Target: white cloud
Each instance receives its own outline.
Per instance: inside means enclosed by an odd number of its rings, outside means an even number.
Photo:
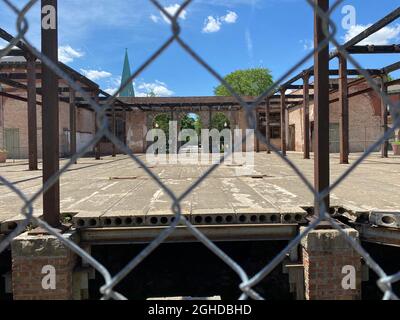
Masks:
[[[388,45],[394,43],[398,41],[400,37],[400,23],[395,26],[387,26],[383,28],[379,31],[372,35],[366,39],[359,43],[359,45]],[[353,38],[371,26],[372,24],[366,25],[356,25],[351,27],[348,31],[344,37],[345,42],[346,42]]]
[[[237,22],[238,18],[238,14],[235,12],[231,11],[227,11],[227,14],[223,16],[218,17],[210,16],[207,17],[204,22],[204,26],[202,32],[205,33],[214,33],[220,31],[223,23],[229,24],[233,24]]]
[[[222,24],[218,18],[214,18],[213,16],[208,16],[204,23],[203,32],[206,33],[211,33],[218,32],[221,28],[221,24]]]
[[[104,91],[112,95],[119,90],[119,89],[121,85],[121,76],[117,76],[119,77],[113,77],[108,80],[109,86]]]
[[[168,97],[174,95],[173,91],[169,89],[166,83],[156,80],[153,82],[141,82],[138,84],[134,83],[135,91],[135,95],[138,97],[148,97],[151,93],[158,97]],[[120,88],[121,84],[121,77],[110,78],[110,85],[107,89],[103,90],[111,95],[112,95]]]
[[[108,72],[99,70],[91,70],[81,69],[82,74],[91,80],[94,81],[101,79],[108,78],[112,76],[112,74]]]
[[[229,24],[237,23],[236,22],[238,18],[238,14],[237,13],[232,11],[228,11],[227,15],[226,15],[222,17],[221,16],[221,20]]]
[[[314,44],[313,40],[305,39],[307,40],[300,40],[300,42],[303,46],[303,49],[307,51],[312,50],[314,50]]]
[[[161,18],[153,14],[152,15],[151,13],[150,18],[154,23],[158,23],[159,22]]]
[[[174,93],[173,91],[169,89],[167,85],[163,82],[156,80],[156,81],[152,83],[148,83],[144,82],[138,85],[137,88],[136,92],[136,96],[140,97],[144,97],[149,96],[149,94],[153,93],[158,97],[168,97],[173,95]]]
[[[114,95],[115,92],[117,92],[118,88],[108,88],[104,90],[106,92],[111,95]]]
[[[177,3],[163,8],[172,16],[174,16],[182,5],[177,4]],[[185,9],[183,10],[182,10],[179,16],[180,19],[185,20],[187,15],[187,11]],[[161,17],[163,18],[166,23],[170,23],[170,22],[169,18],[162,13],[161,12]]]
[[[67,45],[65,46],[63,46],[59,47],[58,51],[59,59],[62,63],[69,63],[74,61],[74,59],[83,57],[84,55],[84,53],[76,50],[71,47],[72,46]]]

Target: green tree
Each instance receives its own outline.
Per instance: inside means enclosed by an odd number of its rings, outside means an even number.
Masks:
[[[238,70],[228,75],[224,78],[230,86],[234,89],[237,94],[244,96],[259,96],[268,89],[273,83],[273,78],[271,74],[270,70],[263,68],[251,68],[253,69],[242,70]],[[231,94],[225,86],[221,84],[213,90],[216,96],[230,96]]]
[[[181,126],[181,130],[184,129],[195,129],[195,119],[188,114],[186,114],[181,120],[180,124]]]
[[[169,123],[171,119],[170,119],[169,115],[165,114],[159,114],[161,115],[157,115],[154,120],[153,127],[159,129],[163,130],[166,135],[166,136],[168,140],[169,134]]]
[[[212,119],[211,123],[211,127],[214,129],[216,129],[219,131],[221,131],[227,128],[230,128],[230,123],[229,119],[225,116],[225,114],[218,112],[220,113],[215,114],[215,115]]]

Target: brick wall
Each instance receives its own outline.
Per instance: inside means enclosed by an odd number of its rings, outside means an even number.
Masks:
[[[344,239],[337,230],[314,230],[302,240],[302,255],[304,268],[305,290],[305,296],[307,300],[357,300],[361,298],[361,260],[360,256]],[[355,268],[355,277],[354,281],[356,285],[355,289],[345,289],[342,285],[343,280],[349,273],[343,273],[348,265]],[[354,238],[358,239],[358,232],[352,229],[347,229],[345,233]]]
[[[24,102],[8,98],[2,98],[0,106],[0,112],[3,116],[1,124],[1,143],[0,148],[5,147],[4,136],[4,129],[9,128],[19,128],[19,158],[28,158],[28,129],[27,108],[27,104]],[[59,106],[59,140],[61,157],[69,153],[69,138],[68,134],[69,128],[69,104],[60,101]],[[77,131],[85,133],[94,133],[94,116],[93,112],[86,110],[78,109],[77,114]],[[38,150],[38,157],[42,158],[42,123],[41,106],[37,105],[37,128]],[[25,94],[20,92],[15,92],[15,94],[23,96]],[[37,95],[37,100],[40,101],[41,97]]]
[[[73,298],[73,270],[77,262],[77,256],[62,244],[59,240],[52,236],[31,236],[24,234],[15,239],[12,244],[12,276],[13,296],[14,300],[69,300]],[[48,273],[44,273],[44,266],[51,266],[55,268],[55,289],[49,289],[45,290],[41,283]],[[69,234],[65,236],[73,240],[74,234]]]
[[[380,114],[381,102],[379,95],[375,92],[371,92],[365,93],[349,98],[349,128],[350,152],[362,152],[379,138],[382,133]],[[289,112],[289,125],[294,125],[295,129],[295,151],[303,151],[303,107],[298,107]],[[337,101],[338,95],[337,91],[330,95],[330,99],[334,101],[330,103],[330,123],[338,125],[340,121],[340,103]],[[358,84],[349,88],[349,94],[358,92],[367,88],[367,84],[362,81]],[[310,104],[310,122],[314,121],[314,106],[312,102]],[[335,142],[338,147],[338,141]]]

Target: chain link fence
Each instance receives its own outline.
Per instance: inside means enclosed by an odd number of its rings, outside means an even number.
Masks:
[[[21,211],[26,217],[25,223],[22,224],[0,243],[0,253],[6,249],[14,238],[24,231],[27,225],[33,222],[46,230],[82,258],[85,263],[89,264],[101,274],[105,283],[100,289],[103,299],[127,299],[114,288],[134,269],[174,232],[177,225],[184,225],[199,241],[227,264],[241,279],[240,288],[242,292],[240,299],[265,299],[253,289],[259,282],[270,274],[272,270],[280,264],[289,252],[298,246],[303,238],[323,221],[327,221],[342,234],[353,248],[360,254],[367,264],[379,277],[378,285],[384,294],[383,299],[398,299],[392,288],[392,284],[400,280],[400,273],[389,275],[378,265],[364,248],[355,240],[346,235],[339,224],[328,214],[323,199],[341,184],[357,167],[361,163],[386,140],[393,136],[394,130],[400,126],[400,118],[394,119],[392,127],[377,141],[367,147],[364,154],[348,168],[342,176],[332,183],[328,189],[318,193],[296,165],[288,157],[284,157],[276,147],[268,142],[263,132],[258,131],[253,109],[275,91],[294,72],[313,57],[315,52],[319,52],[331,44],[367,79],[370,86],[381,95],[386,104],[393,110],[400,107],[392,102],[371,77],[351,55],[347,53],[336,38],[337,27],[330,16],[344,1],[343,0],[331,1],[330,11],[326,13],[316,6],[313,0],[304,0],[305,5],[309,5],[311,10],[316,10],[321,19],[331,27],[325,31],[327,39],[293,66],[269,88],[252,103],[246,103],[208,62],[202,59],[181,37],[181,27],[178,21],[179,15],[196,0],[184,0],[173,17],[157,0],[149,1],[167,17],[171,24],[171,35],[132,75],[128,81],[104,104],[100,105],[65,72],[56,64],[36,49],[25,36],[29,28],[26,15],[39,0],[31,0],[20,10],[11,0],[2,0],[17,16],[17,24],[18,34],[8,46],[0,51],[0,57],[5,56],[19,41],[23,41],[32,53],[59,77],[65,81],[85,99],[97,113],[98,131],[91,141],[79,152],[72,157],[58,172],[45,183],[39,192],[28,198],[17,186],[0,175],[0,181],[20,198],[25,204]],[[181,195],[176,194],[121,141],[110,132],[105,115],[106,110],[111,107],[117,96],[129,82],[136,78],[164,52],[172,43],[176,43],[203,68],[226,87],[246,112],[249,127],[255,130],[258,138],[262,143],[267,144],[270,150],[274,152],[298,175],[305,187],[314,194],[316,204],[321,209],[315,220],[260,271],[254,275],[247,274],[243,268],[205,236],[182,215],[181,203],[197,187],[218,168],[219,164],[213,165]],[[44,221],[33,216],[33,203],[57,181],[75,162],[100,141],[105,136],[135,162],[141,166],[145,171],[163,190],[171,199],[171,209],[175,217],[170,226],[163,231],[138,255],[119,272],[113,277],[106,268],[76,244],[68,240]],[[226,154],[221,160],[230,155]]]

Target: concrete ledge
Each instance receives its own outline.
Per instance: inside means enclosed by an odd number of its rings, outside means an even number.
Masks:
[[[26,257],[30,258],[37,257],[56,257],[63,256],[67,255],[70,249],[68,248],[53,235],[42,235],[36,236],[30,235],[26,232],[17,237],[13,240],[11,245],[13,257]],[[71,231],[62,235],[64,238],[76,243],[79,241],[78,235],[75,231]]]
[[[333,250],[344,249],[350,249],[352,248],[349,242],[336,229],[329,230],[323,229],[325,230],[314,230],[310,232],[307,236],[302,238],[301,245],[305,250],[314,252],[319,251],[329,252]],[[350,237],[354,239],[359,239],[359,233],[354,229],[350,228],[346,228],[342,230]],[[305,227],[301,227],[299,231],[304,233]]]

